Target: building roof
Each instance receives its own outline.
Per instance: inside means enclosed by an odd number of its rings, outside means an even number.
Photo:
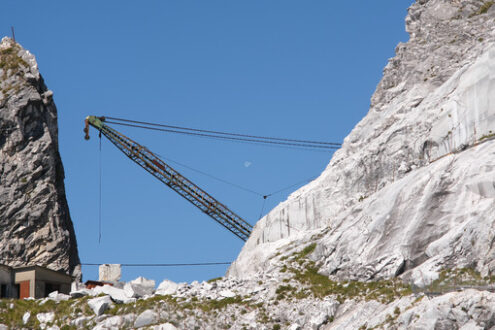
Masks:
[[[45,267],[37,265],[23,266],[17,267],[13,267],[1,264],[0,265],[0,266],[7,267],[16,272],[20,272],[34,270],[40,270],[47,271],[67,276],[72,277],[72,276],[68,274],[63,271],[55,270]]]
[[[14,269],[10,266],[2,264],[0,264],[0,267],[3,268],[9,268],[7,269],[12,270]]]

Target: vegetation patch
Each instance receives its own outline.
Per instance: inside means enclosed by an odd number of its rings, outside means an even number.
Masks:
[[[294,254],[295,258],[296,261],[301,260],[305,258],[314,251],[316,247],[316,243],[312,243],[304,248],[303,250],[299,252]]]
[[[482,140],[489,139],[495,137],[495,133],[492,133],[492,131],[490,131],[489,134],[486,134],[482,136],[479,140],[480,141],[484,141]]]
[[[306,285],[314,297],[321,298],[331,295],[336,295],[339,302],[343,302],[349,299],[355,299],[376,300],[386,304],[398,298],[412,294],[411,288],[399,281],[389,280],[369,282],[351,281],[339,282],[330,280],[327,276],[319,274],[317,269],[313,264],[309,264],[303,271],[294,269],[295,279],[300,282]]]
[[[0,67],[3,71],[3,79],[7,79],[7,71],[10,70],[15,73],[22,67],[28,67],[28,65],[18,54],[20,49],[18,45],[11,46],[12,47],[0,50]]]
[[[157,306],[157,304],[167,305],[174,310],[191,310],[198,309],[207,312],[224,309],[228,306],[233,304],[251,307],[249,302],[244,301],[242,296],[238,296],[226,298],[220,300],[212,299],[213,300],[200,299],[193,297],[188,301],[184,299],[173,297],[169,295],[165,296],[158,295],[151,298],[138,300],[135,304],[121,305],[120,309],[125,309],[128,305],[130,308],[129,312],[139,313]],[[120,311],[118,314],[122,314]]]
[[[48,300],[40,305],[40,301],[30,300],[8,299],[0,299],[0,323],[8,326],[11,328],[39,328],[40,324],[36,316],[38,314],[52,312],[55,314],[55,320],[59,320],[70,316],[79,315],[93,315],[93,312],[86,303],[87,299],[81,298],[82,299],[56,302],[52,300]],[[22,318],[27,311],[31,314],[28,322],[24,325]],[[62,324],[57,325],[62,326]]]
[[[298,290],[294,287],[290,285],[282,285],[278,287],[275,293],[277,294],[277,298],[275,299],[280,300],[285,299],[292,294]]]
[[[195,319],[201,319],[203,315],[209,315],[213,317],[220,311],[230,306],[235,305],[239,306],[239,313],[244,314],[253,309],[263,309],[262,305],[253,305],[248,301],[244,301],[244,297],[238,296],[218,300],[200,299],[193,297],[189,299],[173,297],[169,295],[159,295],[146,299],[138,299],[135,303],[125,304],[115,304],[114,307],[106,311],[105,314],[112,315],[122,315],[134,313],[138,315],[146,310],[157,310],[166,311],[176,316],[177,318],[169,321],[178,322],[186,317],[194,315]],[[234,322],[236,317],[233,313],[231,317]]]
[[[218,277],[214,278],[207,280],[208,283],[212,283],[218,281],[222,279],[222,277]]]
[[[493,6],[494,2],[495,1],[485,1],[479,9],[479,10],[473,13],[470,17],[471,17],[487,13],[489,9]]]
[[[215,300],[217,299],[203,301],[199,303],[198,303],[197,307],[205,312],[209,312],[213,310],[223,309],[230,305],[234,304],[239,305],[249,305],[248,303],[244,302],[243,301],[242,297],[238,296],[234,296],[236,297],[231,297],[220,300]]]
[[[427,291],[432,292],[441,293],[454,291],[462,287],[482,287],[493,286],[495,283],[495,276],[482,277],[480,273],[471,268],[461,268],[459,269],[446,269],[441,271],[439,275],[438,279],[431,283],[426,289]]]
[[[368,282],[352,281],[333,281],[328,277],[318,273],[318,268],[314,262],[305,257],[314,251],[316,244],[314,243],[304,248],[302,251],[295,253],[292,265],[288,267],[284,265],[293,275],[293,279],[303,285],[303,289],[298,290],[294,287],[290,285],[282,285],[276,290],[277,300],[284,299],[301,299],[310,296],[320,299],[331,295],[335,296],[339,302],[343,302],[349,299],[355,299],[376,300],[386,304],[398,298],[412,294],[411,287],[397,280],[388,280]]]
[[[326,228],[319,233],[312,236],[311,239],[311,240],[315,241],[320,239],[324,237],[326,234],[330,232],[332,228],[329,226],[326,227]]]

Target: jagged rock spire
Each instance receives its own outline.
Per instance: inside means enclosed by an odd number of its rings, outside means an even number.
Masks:
[[[65,271],[80,277],[80,265],[75,234],[66,199],[64,183],[64,171],[58,148],[57,110],[53,98],[53,92],[47,89],[39,72],[35,57],[8,37],[4,37],[0,44],[0,263],[16,266],[21,265],[42,265],[53,269]]]

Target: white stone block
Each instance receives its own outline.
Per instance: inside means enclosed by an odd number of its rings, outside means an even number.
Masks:
[[[158,316],[154,311],[150,310],[145,310],[147,311],[142,312],[137,318],[134,323],[134,327],[139,328],[139,327],[143,327],[151,324],[157,322],[158,318]]]
[[[168,280],[165,280],[161,282],[156,291],[155,294],[164,295],[171,295],[176,293],[179,287],[180,286],[176,283],[172,281]]]
[[[121,265],[119,264],[104,264],[99,266],[99,281],[116,282],[120,281],[121,275]]]
[[[87,302],[89,306],[97,316],[98,316],[102,315],[105,310],[109,308],[112,302],[111,298],[108,296],[102,296],[104,297],[99,297],[91,299]]]
[[[223,290],[219,292],[220,296],[227,298],[231,298],[236,296],[236,293],[232,292],[234,291],[228,290]]]
[[[149,280],[143,277],[139,277],[134,280],[129,282],[124,285],[124,289],[126,293],[129,297],[139,297],[148,296],[153,294],[155,290],[155,280]]]
[[[39,322],[42,323],[50,323],[54,321],[55,316],[54,312],[48,312],[46,313],[38,313],[36,316]]]
[[[22,319],[23,320],[23,324],[27,324],[29,322],[31,314],[30,312],[25,312]]]
[[[115,287],[109,285],[106,285],[102,286],[94,287],[93,292],[97,294],[103,293],[110,296],[113,301],[117,303],[130,303],[135,301],[135,298],[129,297],[124,289],[115,288]]]

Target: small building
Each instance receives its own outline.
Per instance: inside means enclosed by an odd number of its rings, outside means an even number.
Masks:
[[[66,294],[70,294],[72,280],[73,280],[72,276],[60,271],[56,271],[40,266],[28,266],[24,267],[18,267],[13,269],[14,275],[14,280],[15,288],[18,293],[18,298],[22,299],[27,297],[40,298],[47,297],[50,292],[57,291]]]

